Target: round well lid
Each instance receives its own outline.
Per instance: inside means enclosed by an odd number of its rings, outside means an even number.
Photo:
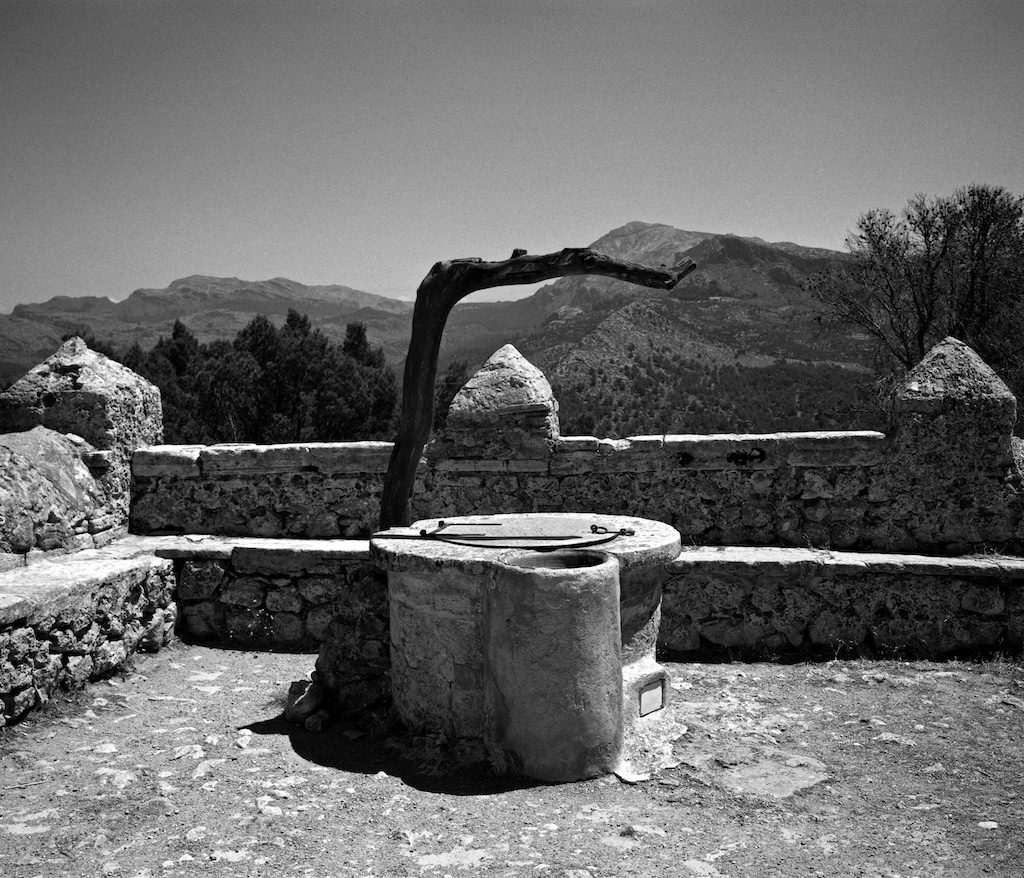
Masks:
[[[626,516],[566,513],[513,513],[508,514],[456,516],[418,521],[409,527],[397,528],[374,534],[370,544],[378,555],[394,561],[416,557],[429,558],[487,558],[499,550],[516,548],[544,551],[576,547],[598,546],[618,556],[627,564],[669,560],[679,552],[679,533],[666,523]]]

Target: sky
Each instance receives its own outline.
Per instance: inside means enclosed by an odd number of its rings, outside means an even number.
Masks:
[[[125,297],[138,288],[160,288],[191,274],[336,284],[408,299],[434,261],[458,257],[507,258],[517,246],[538,254],[583,245],[632,220],[839,249],[861,214],[878,206],[899,210],[915,193],[941,195],[977,181],[1024,193],[1024,2],[1012,0],[287,0],[0,0],[0,312],[57,295]],[[508,298],[517,293],[505,287],[491,297]]]

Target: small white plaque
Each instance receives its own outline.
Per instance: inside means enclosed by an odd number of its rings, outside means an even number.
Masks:
[[[664,708],[664,686],[665,680],[662,678],[653,681],[645,685],[640,691],[639,710],[640,716],[644,716]]]

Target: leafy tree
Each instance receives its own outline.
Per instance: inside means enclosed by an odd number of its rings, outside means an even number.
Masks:
[[[945,197],[914,196],[898,216],[887,210],[873,210],[861,216],[847,243],[851,256],[843,265],[814,276],[807,286],[829,309],[825,322],[862,330],[874,343],[879,374],[895,376],[913,367],[937,341],[951,334],[974,347],[1012,386],[1024,387],[1024,297],[1024,200],[999,187],[974,184]]]
[[[365,439],[391,438],[394,430],[397,399],[397,384],[393,371],[385,366],[379,368],[345,353],[343,349],[334,348],[328,356],[325,373],[316,389],[313,419],[316,435],[323,439],[341,439],[357,437]],[[371,352],[367,359],[376,360],[376,352]]]
[[[202,345],[182,322],[176,322],[169,338],[161,337],[152,350],[145,352],[133,343],[121,361],[157,385],[163,395],[165,438],[171,443],[272,442],[391,438],[398,395],[395,376],[379,349],[369,346],[362,323],[348,326],[346,340],[358,358],[332,342],[303,315],[291,309],[280,330],[263,315],[256,315],[231,342],[221,339]]]
[[[458,392],[464,385],[468,379],[468,362],[464,359],[452,360],[448,365],[444,375],[440,377],[435,386],[435,406],[433,422],[433,430],[437,432],[443,429],[447,420],[448,412],[451,404]]]
[[[275,370],[272,375],[264,375],[264,379],[270,379],[276,391],[276,408],[273,434],[268,441],[299,441],[311,437],[308,428],[312,419],[312,410],[317,389],[323,381],[331,342],[318,330],[313,330],[309,318],[290,308],[285,323],[278,335],[279,347]]]
[[[238,333],[231,346],[240,354],[250,356],[255,365],[257,379],[251,393],[252,419],[246,432],[248,441],[263,443],[268,441],[267,434],[273,420],[277,404],[277,391],[276,382],[264,379],[275,374],[280,353],[280,343],[278,330],[265,315],[258,314]]]
[[[201,441],[205,443],[245,441],[260,429],[257,409],[259,368],[251,354],[239,350],[226,340],[216,340],[204,347],[204,356],[197,365],[194,384],[195,416],[202,428]]]

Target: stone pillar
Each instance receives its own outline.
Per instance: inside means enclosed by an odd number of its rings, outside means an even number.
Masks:
[[[412,503],[416,518],[448,517],[476,513],[522,513],[552,510],[558,481],[549,475],[550,457],[559,433],[556,401],[549,383],[542,373],[509,344],[497,350],[460,390],[451,404],[444,430],[426,447],[426,462]]]
[[[111,513],[126,523],[129,508],[131,479],[130,460],[135,448],[162,442],[162,408],[159,389],[127,368],[88,348],[81,338],[71,338],[48,359],[31,370],[0,396],[0,432],[21,432],[40,426],[81,437],[96,450],[83,456],[84,461],[97,476],[107,495]]]
[[[572,782],[616,770],[623,746],[622,673],[619,628],[619,561],[610,553],[570,549],[547,553],[521,550],[505,554],[485,586],[483,638],[484,642],[484,742],[494,763],[531,778],[551,782]]]
[[[502,460],[517,459],[547,459],[550,455],[553,441],[559,436],[558,407],[549,382],[541,371],[523,357],[513,345],[506,344],[491,356],[460,390],[451,403],[445,430],[439,440],[436,452],[450,458]]]
[[[1005,491],[1005,481],[1014,476],[1014,428],[1016,420],[1016,399],[1012,392],[972,348],[950,336],[932,348],[922,361],[903,378],[894,395],[895,432],[892,465],[889,472],[893,519],[897,532],[902,526],[912,542],[894,547],[961,553],[1011,540],[1015,529],[1017,514],[1007,504],[1014,492]]]

